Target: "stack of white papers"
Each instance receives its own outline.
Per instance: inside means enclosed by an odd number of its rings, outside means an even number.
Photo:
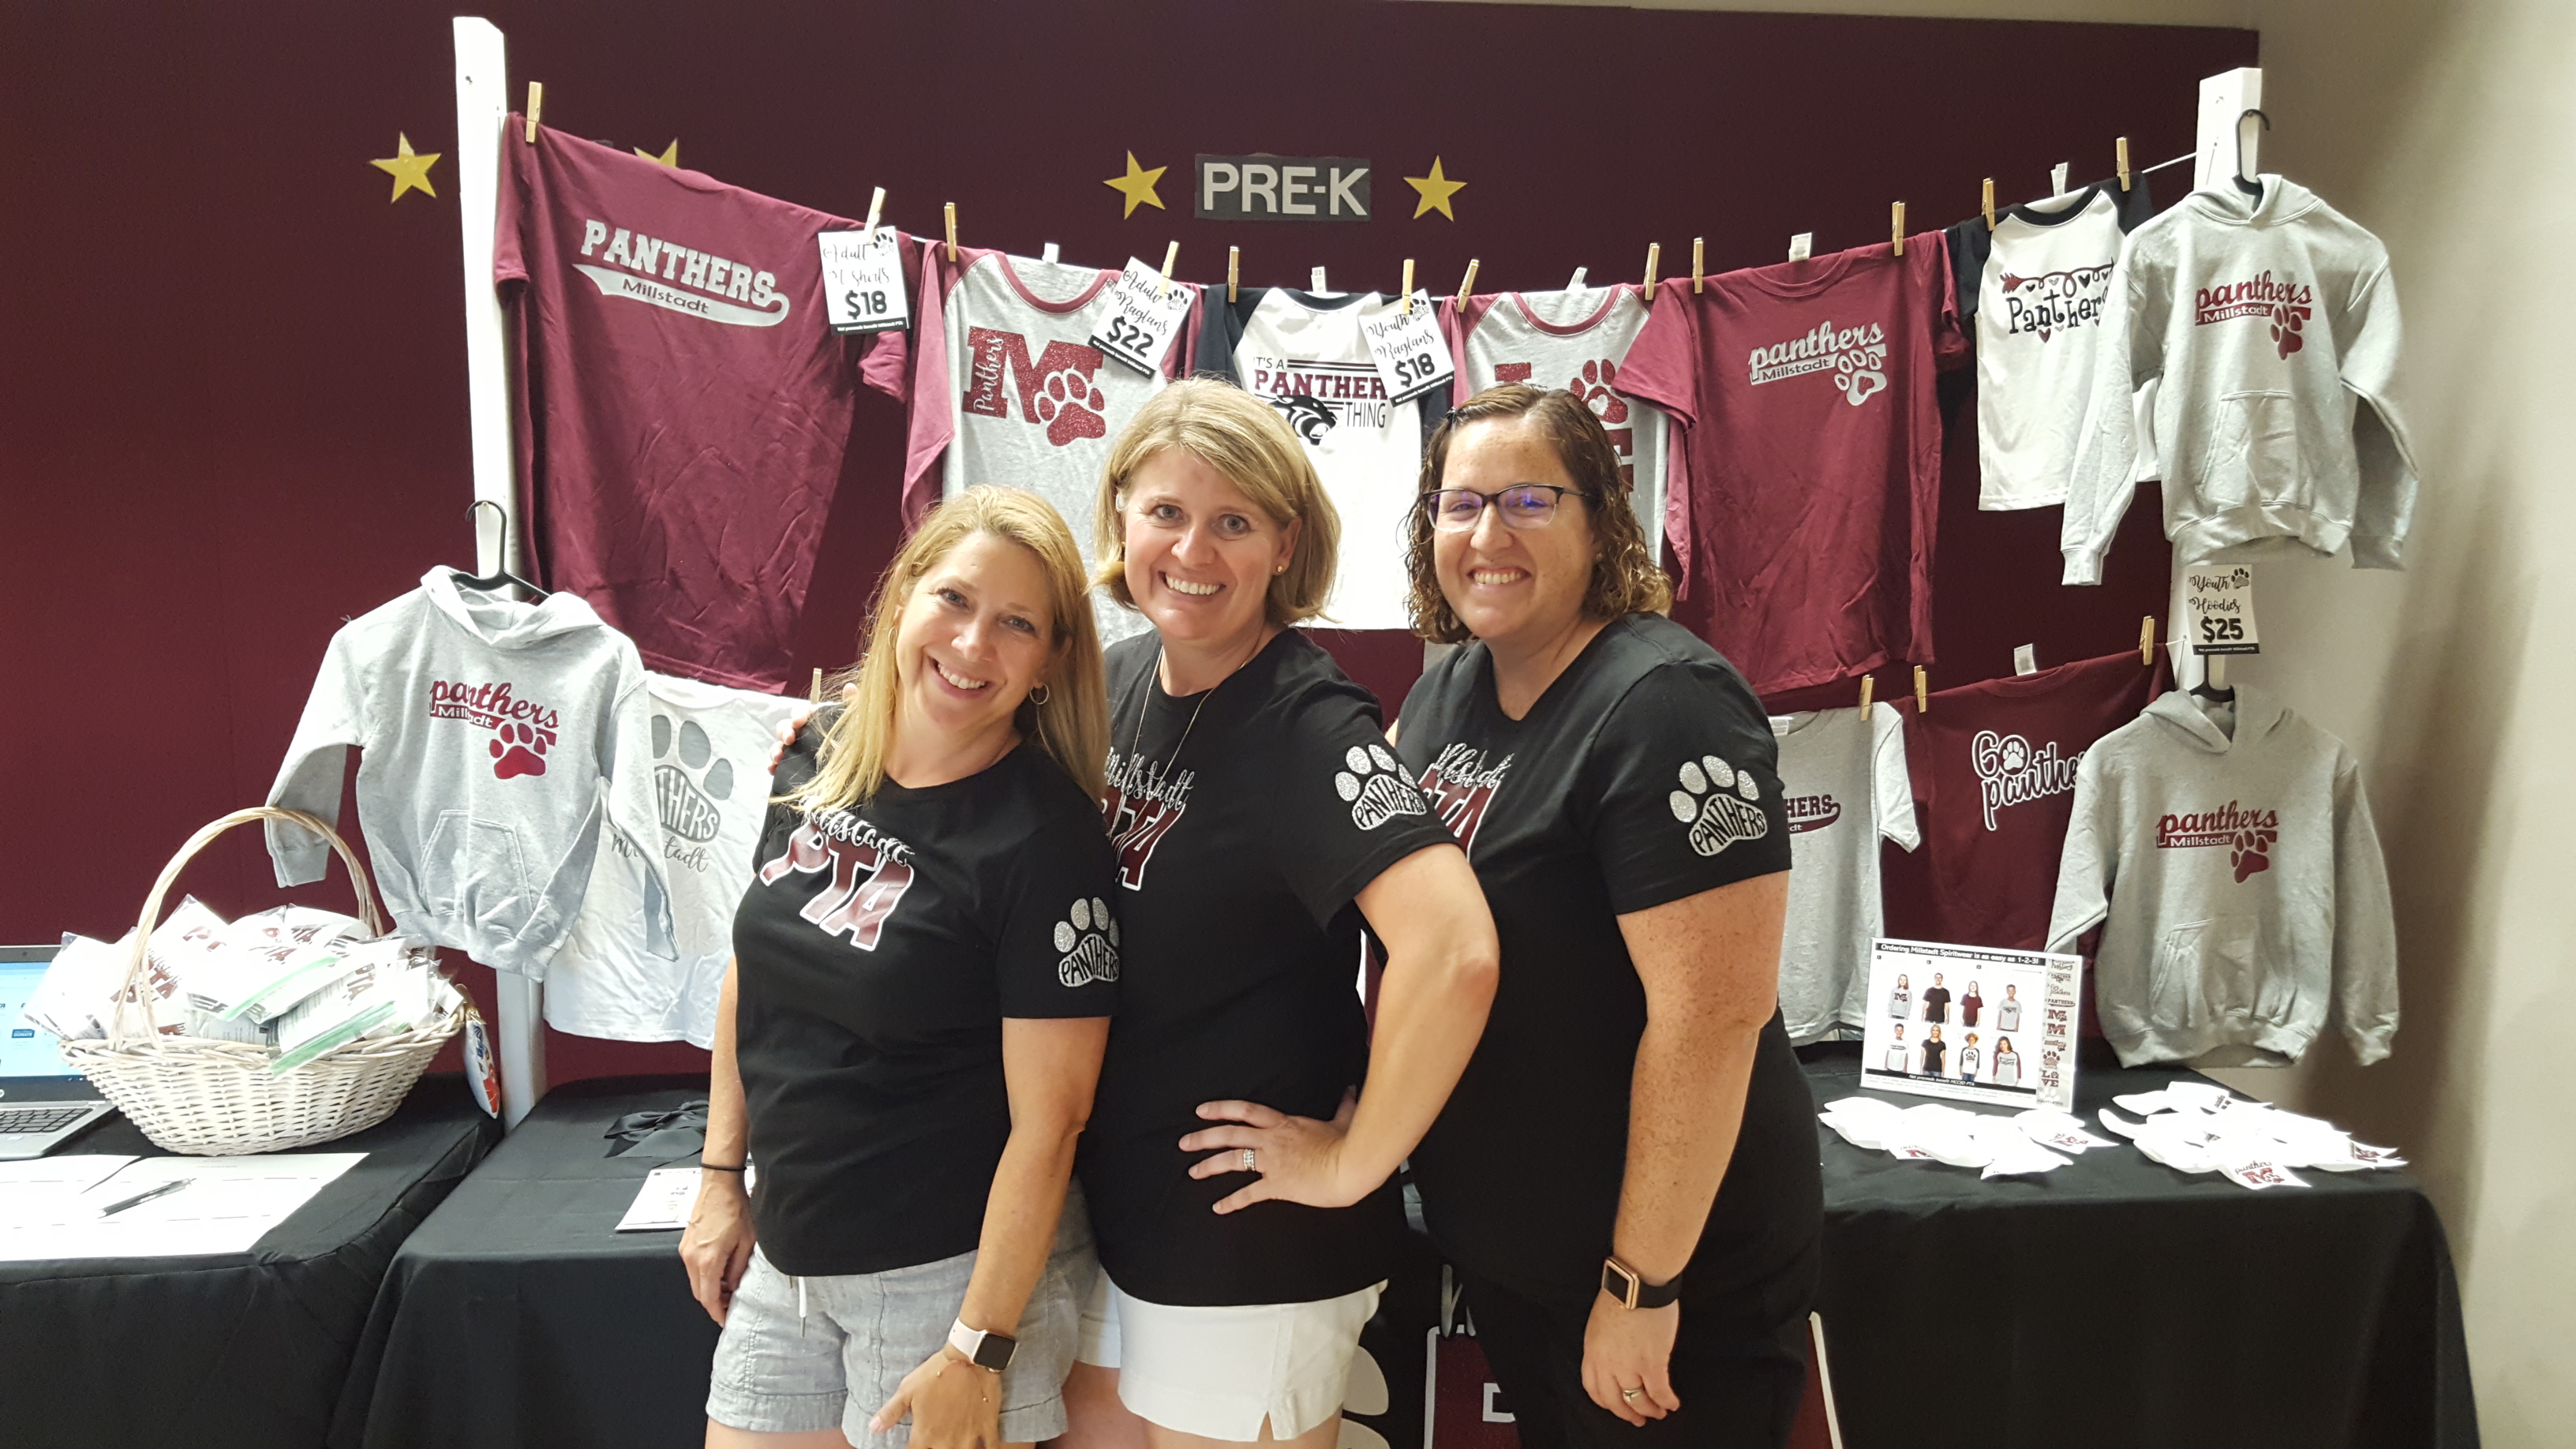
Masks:
[[[655,1168],[648,1175],[615,1231],[622,1232],[680,1229],[686,1227],[704,1180],[701,1168],[694,1165]],[[744,1190],[749,1191],[756,1183],[757,1167],[746,1165]]]
[[[2210,1083],[2177,1083],[2159,1091],[2114,1097],[2114,1104],[2141,1119],[2132,1121],[2104,1107],[2098,1114],[2101,1126],[2131,1140],[2148,1158],[2188,1174],[2218,1173],[2248,1189],[2307,1185],[2293,1170],[2303,1168],[2340,1172],[2402,1168],[2406,1162],[2394,1150],[2360,1144],[2325,1120],[2289,1112],[2232,1094]]]
[[[2048,1109],[2034,1109],[2007,1116],[1981,1113],[1930,1103],[1901,1109],[1879,1098],[1852,1095],[1829,1104],[1819,1117],[1847,1141],[1866,1150],[1883,1150],[1899,1160],[1928,1161],[1981,1169],[1982,1178],[2049,1172],[2071,1160],[2062,1154],[2115,1145],[2086,1133],[2076,1118]]]
[[[211,1158],[179,1157],[64,1156],[0,1164],[0,1261],[173,1256],[243,1252],[364,1157],[364,1152]]]

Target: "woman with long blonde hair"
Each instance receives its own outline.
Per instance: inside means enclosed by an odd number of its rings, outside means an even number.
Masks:
[[[816,716],[785,753],[720,1000],[701,1191],[680,1249],[696,1296],[723,1328],[713,1367],[706,1440],[711,1449],[901,1449],[907,1416],[914,1449],[995,1449],[1058,1436],[1082,1297],[1097,1273],[1084,1212],[1066,1192],[1120,991],[1114,860],[1100,824],[1106,720],[1103,666],[1078,548],[1060,515],[1032,494],[978,487],[935,509],[889,566],[875,602],[869,643],[837,713]],[[757,1156],[758,1196],[746,1192],[750,1157]]]

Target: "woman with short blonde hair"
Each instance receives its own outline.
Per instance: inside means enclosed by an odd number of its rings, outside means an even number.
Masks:
[[[707,1410],[709,1449],[995,1448],[1056,1437],[1066,1427],[1061,1387],[1075,1350],[1081,1298],[1097,1274],[1085,1216],[1067,1188],[1120,987],[1114,865],[1098,816],[1106,726],[1101,658],[1079,553],[1060,515],[1032,494],[978,487],[931,512],[885,573],[847,707],[802,729],[780,763],[753,881],[735,918],[736,953],[720,997],[701,1188],[681,1249],[695,1295],[721,1325]],[[761,1172],[756,1205],[744,1192],[751,1153]]]

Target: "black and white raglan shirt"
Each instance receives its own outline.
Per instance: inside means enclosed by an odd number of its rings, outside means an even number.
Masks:
[[[1665,617],[1638,613],[1607,624],[1519,720],[1501,711],[1485,646],[1471,642],[1427,670],[1407,700],[1399,731],[1404,761],[1475,867],[1498,927],[1502,973],[1486,1031],[1448,1104],[1412,1158],[1432,1237],[1453,1261],[1516,1292],[1578,1312],[1595,1295],[1619,1210],[1635,1053],[1647,1020],[1644,988],[1619,927],[1619,917],[1790,868],[1792,854],[1771,726],[1750,688],[1714,649]],[[1760,1032],[1735,1150],[1683,1280],[1686,1312],[1713,1315],[1750,1336],[1803,1313],[1814,1286],[1822,1205],[1812,1097],[1778,1012]]]

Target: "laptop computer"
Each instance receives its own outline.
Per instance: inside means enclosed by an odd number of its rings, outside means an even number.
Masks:
[[[41,982],[58,946],[0,947],[0,1160],[38,1158],[113,1110],[88,1080],[68,1066],[59,1052],[56,1037],[21,1020],[21,1013]]]

